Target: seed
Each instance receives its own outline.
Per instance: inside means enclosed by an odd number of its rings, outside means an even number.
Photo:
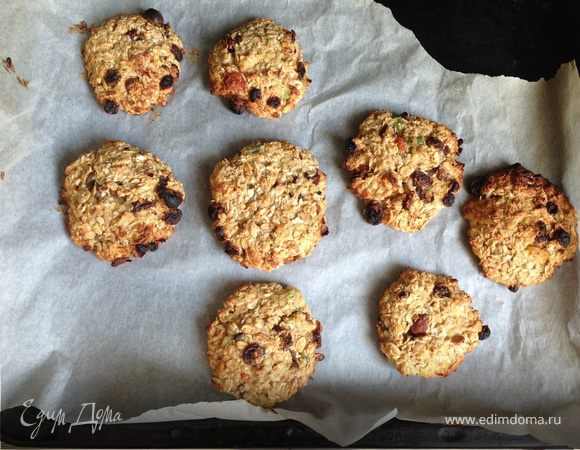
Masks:
[[[106,113],[111,114],[117,114],[118,112],[118,104],[111,100],[106,100],[104,104],[104,109]]]
[[[427,314],[420,314],[414,321],[412,325],[409,330],[409,334],[416,337],[426,335],[429,325],[429,320]]]
[[[173,76],[171,75],[166,75],[161,78],[160,83],[159,85],[161,89],[166,89],[171,88],[174,82]]]
[[[537,231],[538,229],[535,240],[539,243],[546,242],[549,240],[548,232],[545,223],[541,221],[536,222]]]
[[[353,154],[357,149],[356,145],[353,139],[351,138],[349,139],[347,139],[346,142],[345,147],[348,153]]]
[[[443,202],[444,206],[449,207],[450,207],[454,204],[455,198],[455,197],[452,193],[448,193],[443,199]]]
[[[267,105],[273,108],[277,108],[280,106],[281,102],[280,98],[276,96],[272,96],[270,97],[269,97],[267,101],[266,100]]]
[[[484,340],[490,337],[491,333],[491,332],[490,328],[486,325],[483,325],[481,330],[478,335],[479,336],[479,340]]]
[[[165,187],[158,187],[157,191],[158,195],[162,198],[165,204],[170,208],[177,208],[183,201],[182,195],[173,190],[169,189]]]
[[[213,220],[217,220],[219,217],[219,215],[225,212],[225,210],[222,205],[216,202],[213,201],[209,204],[208,209],[208,213],[209,217]]]
[[[154,206],[154,202],[150,201],[144,201],[140,202],[135,202],[133,205],[132,212],[136,213],[143,210],[148,209]]]
[[[249,99],[251,102],[255,102],[257,100],[261,98],[262,94],[261,90],[257,88],[252,88],[249,93]]]
[[[148,9],[142,13],[142,15],[145,19],[151,23],[156,25],[164,23],[164,19],[161,13],[153,8]]]
[[[478,176],[473,179],[469,186],[469,191],[472,195],[476,196],[480,196],[483,188],[486,182],[486,177],[482,176]]]
[[[173,44],[171,48],[171,51],[178,62],[180,62],[183,60],[184,50],[177,46],[178,45]]]
[[[115,69],[108,69],[108,71],[107,71],[104,79],[107,84],[114,86],[119,82],[120,78],[120,77],[118,73]]]
[[[182,211],[179,209],[173,209],[164,213],[163,218],[163,219],[167,224],[171,225],[175,225],[180,222],[180,221],[182,217]]]
[[[383,217],[383,213],[381,204],[377,201],[369,201],[365,206],[364,212],[364,216],[367,222],[372,225],[377,225],[381,222]]]
[[[245,349],[243,353],[243,358],[244,362],[250,365],[255,366],[261,363],[264,357],[265,352],[263,347],[256,343],[253,343],[248,345]]]
[[[508,289],[512,292],[517,292],[519,290],[519,286],[517,285],[512,285],[514,286],[509,286]]]
[[[246,107],[246,105],[244,101],[240,98],[236,96],[237,97],[231,97],[229,100],[229,107],[231,111],[238,115],[240,115],[245,111]]]
[[[220,241],[224,241],[225,239],[225,232],[223,227],[219,226],[214,230],[217,238]]]
[[[450,292],[447,286],[440,284],[436,284],[433,290],[433,294],[439,297],[448,297],[450,296]]]
[[[569,233],[564,230],[560,228],[558,228],[554,233],[555,239],[556,239],[564,246],[568,246],[570,243],[570,237]]]
[[[546,204],[546,208],[549,214],[554,215],[558,212],[558,208],[556,204],[555,203],[550,201]]]
[[[241,332],[237,333],[233,336],[234,341],[238,342],[239,341],[244,339],[245,338],[245,334]]]
[[[225,247],[225,253],[231,256],[234,256],[239,255],[239,250],[229,242],[226,242]]]
[[[131,262],[131,260],[129,259],[123,258],[119,258],[112,261],[111,264],[112,267],[116,267],[121,265],[127,262]]]
[[[138,244],[135,246],[135,250],[137,254],[139,257],[143,257],[150,249],[148,244]]]
[[[431,136],[429,136],[426,140],[426,144],[431,147],[435,147],[436,148],[441,149],[443,148],[443,144],[442,141],[435,137]]]
[[[297,69],[298,77],[299,79],[303,79],[306,73],[306,69],[304,64],[301,60],[297,65]]]

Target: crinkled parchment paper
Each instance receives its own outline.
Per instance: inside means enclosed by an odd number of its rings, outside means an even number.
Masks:
[[[528,433],[552,443],[580,446],[580,362],[579,259],[565,265],[551,281],[514,293],[484,278],[466,242],[466,224],[459,211],[469,196],[462,190],[454,206],[441,212],[422,232],[412,235],[365,223],[340,165],[344,157],[344,139],[354,134],[365,115],[378,107],[422,115],[449,125],[465,142],[462,156],[467,176],[517,162],[563,186],[573,204],[580,207],[580,83],[574,63],[563,65],[553,80],[532,83],[515,78],[456,73],[446,70],[428,55],[411,32],[397,23],[388,9],[368,1],[185,1],[163,2],[15,1],[4,1],[0,10],[1,57],[11,56],[16,73],[0,70],[0,170],[6,173],[0,184],[0,233],[2,409],[33,399],[42,410],[64,410],[72,421],[85,401],[120,412],[125,419],[148,411],[138,421],[214,417],[263,420],[298,419],[341,445],[352,443],[374,427],[394,417],[419,421],[442,422],[445,415],[477,416],[504,415],[562,416],[561,426],[490,427],[508,433]],[[310,257],[270,273],[247,270],[230,260],[212,234],[205,211],[209,200],[208,177],[214,165],[254,139],[285,139],[312,151],[329,177],[327,222],[331,231]],[[171,165],[188,192],[183,221],[160,251],[115,269],[72,244],[56,201],[65,166],[82,153],[95,148],[108,139],[121,139],[152,151]],[[212,390],[205,355],[204,327],[233,288],[246,281],[277,281],[298,286],[324,327],[322,351],[327,355],[307,388],[274,412],[265,412]],[[474,301],[493,334],[447,379],[404,378],[380,355],[374,330],[380,296],[404,266],[455,276]],[[91,25],[118,13],[135,12],[148,7],[158,7],[182,37],[188,49],[200,50],[198,62],[184,61],[176,93],[168,106],[146,116],[108,115],[100,109],[84,77],[80,50],[87,35],[69,33],[68,28],[84,19]],[[208,89],[207,52],[230,28],[257,16],[268,16],[295,30],[310,64],[312,87],[296,110],[276,122],[232,114]],[[27,88],[17,82],[16,75],[30,82]]]

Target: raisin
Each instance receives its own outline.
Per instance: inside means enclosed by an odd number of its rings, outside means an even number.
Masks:
[[[177,46],[178,45],[173,44],[171,48],[171,51],[174,56],[178,62],[181,62],[183,59],[184,54],[184,50]]]
[[[454,193],[458,191],[459,191],[460,187],[459,183],[455,180],[454,179],[451,183],[450,187],[448,192],[450,193]]]
[[[279,97],[275,96],[271,96],[266,100],[267,105],[273,108],[277,108],[281,105],[281,101]]]
[[[249,99],[251,102],[255,102],[256,101],[262,97],[262,93],[260,89],[258,88],[252,88],[249,93]]]
[[[137,83],[138,79],[138,78],[133,77],[131,78],[126,79],[125,84],[125,89],[128,90]]]
[[[148,21],[153,24],[159,25],[164,23],[164,19],[161,13],[153,8],[148,9],[142,13],[142,16]]]
[[[111,114],[117,114],[118,112],[118,107],[117,103],[111,100],[106,100],[104,104],[104,109],[106,113]]]
[[[480,196],[481,194],[482,189],[484,186],[486,182],[486,177],[482,176],[479,176],[474,178],[471,182],[469,186],[469,191],[472,195],[476,196]]]
[[[171,75],[166,75],[161,78],[159,85],[161,89],[168,89],[172,87],[174,82],[173,76]]]
[[[286,32],[289,36],[292,42],[295,42],[296,37],[296,33],[295,30],[290,30]]]
[[[182,195],[173,190],[167,188],[163,186],[157,188],[158,195],[162,198],[165,204],[170,208],[177,208],[183,201]]]
[[[216,237],[218,241],[222,242],[226,240],[226,234],[224,230],[224,227],[216,227],[216,228],[214,231]]]
[[[171,225],[175,225],[180,222],[180,221],[182,217],[182,211],[179,209],[173,209],[164,213],[163,218],[163,219],[167,224]]]
[[[548,212],[550,215],[554,215],[558,212],[558,208],[556,204],[553,202],[549,202],[546,204],[546,208]]]
[[[402,204],[403,209],[408,211],[410,208],[412,204],[413,198],[413,193],[411,192],[406,194]]]
[[[147,245],[149,245],[149,249],[151,252],[155,252],[158,248],[158,246],[159,246],[157,242],[151,242]]]
[[[407,112],[403,112],[398,116],[404,119],[407,119],[408,118],[408,114]]]
[[[425,200],[427,191],[431,188],[432,184],[432,180],[426,173],[419,171],[415,171],[412,176],[412,182],[418,195],[420,199]]]
[[[346,140],[345,147],[348,153],[352,154],[356,152],[357,148],[357,147],[353,139],[351,138]]]
[[[154,206],[154,202],[150,201],[143,201],[141,202],[135,202],[133,205],[132,212],[137,212],[148,209]]]
[[[231,256],[234,256],[239,255],[239,250],[229,242],[226,242],[225,247],[225,253]]]
[[[381,222],[383,217],[383,213],[381,204],[377,201],[370,201],[365,205],[364,214],[365,219],[369,224],[373,225],[377,225]]]
[[[261,363],[264,357],[265,352],[263,347],[256,343],[250,343],[245,349],[243,353],[243,359],[245,363],[250,365],[255,366]]]
[[[95,185],[96,181],[94,172],[90,172],[87,176],[85,181],[86,187],[89,191],[92,191]]]
[[[368,165],[362,165],[357,168],[351,172],[351,180],[354,180],[358,178],[362,178],[363,179],[367,177],[370,171],[370,169]]]
[[[329,234],[329,230],[327,225],[325,223],[322,227],[321,232],[321,236],[327,236]]]
[[[149,245],[145,244],[138,244],[135,246],[135,250],[138,256],[141,257],[142,257],[150,250]]]
[[[450,292],[447,286],[440,284],[436,284],[433,290],[433,294],[439,297],[448,297],[450,296]]]
[[[401,298],[406,298],[410,295],[409,294],[407,291],[403,290],[402,290],[398,293],[398,297]]]
[[[426,140],[426,144],[431,147],[434,147],[438,149],[443,149],[443,145],[442,141],[435,137],[431,136],[429,136]]]
[[[229,100],[229,109],[233,112],[238,115],[240,115],[245,111],[246,107],[245,101],[241,99],[241,98],[236,96],[237,97],[231,97]]]
[[[293,342],[292,336],[289,330],[283,330],[280,334],[280,336],[282,340],[282,347],[285,351],[286,350],[292,346]]]
[[[320,348],[322,344],[321,334],[322,328],[320,321],[316,321],[316,327],[312,334],[312,342],[315,344],[316,348]]]
[[[115,69],[108,69],[104,78],[105,82],[110,85],[114,86],[119,82],[120,78],[119,74],[118,73]]]
[[[304,173],[304,177],[309,180],[310,180],[316,185],[320,182],[321,176],[319,171],[318,170],[315,174],[311,175],[310,174],[306,172]]]
[[[224,40],[226,48],[229,53],[233,53],[234,52],[234,48],[236,43],[232,37],[228,35]]]
[[[443,197],[443,205],[447,206],[449,208],[451,205],[452,207],[454,202],[455,204],[455,195],[454,195],[450,193]]]
[[[512,292],[517,292],[519,290],[519,286],[517,285],[512,285],[514,286],[509,286],[508,289]]]
[[[461,138],[460,137],[457,141],[457,142],[460,147],[463,143],[465,141]]]
[[[569,233],[564,230],[560,228],[559,228],[555,230],[554,234],[554,238],[560,242],[563,246],[568,246],[570,243],[570,237]]]
[[[490,337],[491,333],[489,326],[485,325],[483,325],[481,330],[478,335],[479,339],[480,340],[484,340]]]
[[[239,341],[244,339],[245,338],[245,334],[241,332],[237,333],[233,336],[234,341],[238,342]]]
[[[299,79],[303,79],[306,73],[306,69],[304,64],[301,60],[297,65],[297,71],[298,77]]]
[[[429,320],[427,314],[422,314],[417,316],[417,318],[413,322],[409,330],[409,334],[416,337],[426,335],[429,325]]]
[[[213,201],[209,204],[208,209],[208,214],[211,220],[216,220],[220,217],[218,216],[226,211],[225,210],[222,205],[216,202]]]
[[[536,224],[537,230],[536,238],[535,239],[537,243],[547,242],[549,239],[547,228],[544,222],[540,221],[539,220]]]
[[[122,258],[117,258],[111,262],[111,266],[114,267],[120,266],[121,265],[127,262],[131,262],[131,260],[130,259]]]

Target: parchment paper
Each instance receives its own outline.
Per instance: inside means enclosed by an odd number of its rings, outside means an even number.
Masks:
[[[372,110],[382,108],[422,115],[447,124],[463,138],[466,176],[517,162],[563,186],[573,204],[580,207],[580,83],[574,62],[562,66],[554,79],[532,83],[513,78],[463,74],[446,70],[426,53],[412,33],[395,22],[389,10],[370,1],[262,2],[254,1],[93,1],[4,1],[0,10],[1,57],[11,56],[16,73],[0,72],[0,170],[6,173],[0,184],[1,217],[0,224],[2,409],[30,400],[45,411],[63,409],[73,422],[84,401],[110,408],[128,418],[153,409],[137,421],[213,417],[268,420],[296,418],[341,445],[350,444],[391,417],[442,423],[444,415],[505,415],[562,416],[561,426],[489,427],[507,433],[528,433],[552,443],[580,446],[580,331],[578,259],[562,267],[551,281],[514,293],[484,278],[466,242],[466,225],[459,211],[469,196],[462,190],[454,206],[443,211],[422,231],[414,235],[367,225],[339,167],[344,157],[344,140],[355,133],[361,120]],[[285,139],[312,151],[329,177],[327,222],[331,231],[310,257],[270,273],[243,269],[226,255],[210,230],[206,209],[209,200],[208,177],[215,164],[255,138]],[[153,151],[171,166],[188,193],[183,218],[174,235],[154,254],[115,269],[72,244],[56,203],[65,165],[108,139],[120,139]],[[322,351],[327,355],[307,388],[274,412],[265,412],[212,390],[205,354],[204,328],[232,289],[245,281],[277,281],[297,286],[324,327]],[[374,327],[381,294],[405,266],[454,276],[471,296],[493,334],[447,379],[404,378],[379,353]],[[167,107],[147,116],[107,115],[100,109],[85,79],[80,51],[86,35],[69,34],[68,27],[85,19],[90,24],[120,13],[135,12],[148,7],[158,7],[190,48],[200,50],[198,63],[184,62],[176,93]],[[310,66],[313,85],[295,111],[274,122],[249,116],[235,117],[208,89],[207,51],[232,27],[257,16],[268,16],[295,30]],[[28,89],[17,83],[16,75],[29,81]]]

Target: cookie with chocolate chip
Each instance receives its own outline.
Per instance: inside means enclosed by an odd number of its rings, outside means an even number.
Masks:
[[[457,280],[448,276],[440,276],[407,268],[401,274],[398,280],[392,283],[386,291],[380,301],[377,328],[381,351],[400,373],[407,376],[444,377],[455,371],[463,361],[466,354],[476,348],[480,340],[486,339],[490,334],[489,327],[482,325],[478,311],[472,308],[472,298],[459,288]]]
[[[291,397],[306,385],[316,369],[316,364],[325,357],[317,351],[321,345],[321,325],[312,316],[304,299],[298,289],[274,283],[251,283],[239,287],[227,299],[214,320],[207,328],[207,357],[212,373],[212,383],[216,389],[246,400],[255,405],[269,408]]]
[[[115,114],[120,110],[130,114],[142,114],[150,111],[153,107],[166,105],[168,97],[174,93],[174,88],[180,73],[180,62],[183,58],[184,48],[182,41],[157,10],[149,9],[138,15],[124,15],[108,19],[100,26],[91,28],[91,34],[84,46],[83,55],[89,83],[94,88],[97,100],[108,114]]]
[[[182,212],[179,207],[185,198],[182,184],[174,178],[170,167],[149,152],[141,150],[121,141],[108,141],[99,149],[83,155],[65,169],[65,178],[61,191],[61,201],[63,205],[69,232],[74,243],[85,250],[94,252],[98,258],[110,261],[114,267],[137,257],[142,257],[148,252],[157,250],[159,244],[166,241],[182,217]]]
[[[527,170],[518,163],[486,177],[474,180],[472,192],[476,196],[463,207],[463,215],[469,223],[468,236],[472,250],[479,259],[480,265],[486,277],[509,287],[513,292],[520,286],[524,287],[538,284],[552,277],[556,269],[574,258],[578,246],[577,227],[577,212],[561,189],[540,175]]]
[[[326,176],[320,169],[318,162],[312,154],[287,142],[275,141],[256,141],[245,147],[234,157],[223,160],[216,165],[210,178],[210,185],[212,197],[208,210],[216,237],[225,244],[225,252],[244,266],[269,271],[309,255],[324,235],[329,234],[325,220],[326,200]]]
[[[301,48],[297,40],[295,30],[289,30],[266,18],[258,18],[233,30],[217,43],[209,55],[209,69],[211,88],[211,93],[227,98],[233,112],[240,114],[246,109],[257,116],[271,119],[275,119],[293,110],[308,88],[311,82],[308,76],[308,64],[303,58]]]
[[[343,165],[351,177],[350,188],[354,194],[364,202],[363,214],[366,221],[373,225],[383,223],[397,230],[408,232],[420,231],[442,208],[453,206],[456,193],[460,190],[463,178],[463,164],[456,159],[461,152],[462,141],[446,126],[424,118],[404,113],[398,116],[388,111],[376,111],[368,116],[362,123],[357,136],[347,141],[346,148],[348,156]]]

